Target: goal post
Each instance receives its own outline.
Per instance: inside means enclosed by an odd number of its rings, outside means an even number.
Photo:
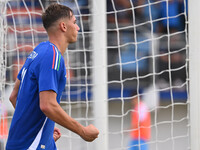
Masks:
[[[190,85],[190,90],[189,94],[190,98],[190,114],[191,132],[191,150],[195,150],[200,149],[200,100],[200,51],[200,28],[199,30],[200,25],[200,21],[198,18],[199,11],[200,5],[200,1],[198,0],[189,0],[188,3],[188,7],[189,13],[188,11],[189,17],[188,15],[189,25],[189,73],[190,81],[189,79]]]
[[[93,72],[93,94],[94,108],[95,126],[99,129],[100,133],[99,138],[96,140],[95,145],[95,150],[108,150],[108,97],[107,76],[107,35],[106,14],[106,0],[97,0],[96,2],[92,1],[92,29],[94,32],[92,37],[93,47],[93,63],[94,67]]]

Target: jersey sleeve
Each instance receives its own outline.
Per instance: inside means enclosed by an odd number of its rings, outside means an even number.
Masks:
[[[60,60],[61,55],[57,50],[56,52],[55,48],[50,48],[47,53],[43,58],[40,65],[39,70],[39,77],[38,82],[39,88],[39,92],[43,91],[47,91],[52,90],[56,92],[58,95],[58,85],[59,79],[61,72],[60,63],[63,63]]]

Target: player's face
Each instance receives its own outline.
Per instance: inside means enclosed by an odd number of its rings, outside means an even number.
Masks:
[[[74,15],[72,14],[71,13],[72,17],[71,18],[67,20],[67,30],[66,34],[68,42],[71,43],[78,41],[77,40],[78,31],[81,29],[79,27],[76,23],[76,19]]]

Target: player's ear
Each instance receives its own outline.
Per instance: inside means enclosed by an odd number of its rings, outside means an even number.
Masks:
[[[67,31],[67,27],[65,22],[60,22],[59,26],[60,26],[61,31],[66,32]]]

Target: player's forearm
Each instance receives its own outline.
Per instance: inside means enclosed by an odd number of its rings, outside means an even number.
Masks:
[[[87,126],[85,127],[83,126],[78,122],[72,118],[61,108],[56,99],[57,95],[55,92],[50,90],[51,91],[41,91],[40,94],[40,108],[46,116],[55,122],[68,129],[76,133],[81,136],[84,140],[90,142],[94,140],[98,137],[99,132],[97,128],[92,125]]]
[[[46,105],[44,109],[43,107],[42,110],[46,116],[55,122],[64,127],[81,136],[82,136],[84,128],[84,126],[83,126],[75,120],[68,115],[60,106],[57,102],[57,105],[56,103],[54,104]]]

